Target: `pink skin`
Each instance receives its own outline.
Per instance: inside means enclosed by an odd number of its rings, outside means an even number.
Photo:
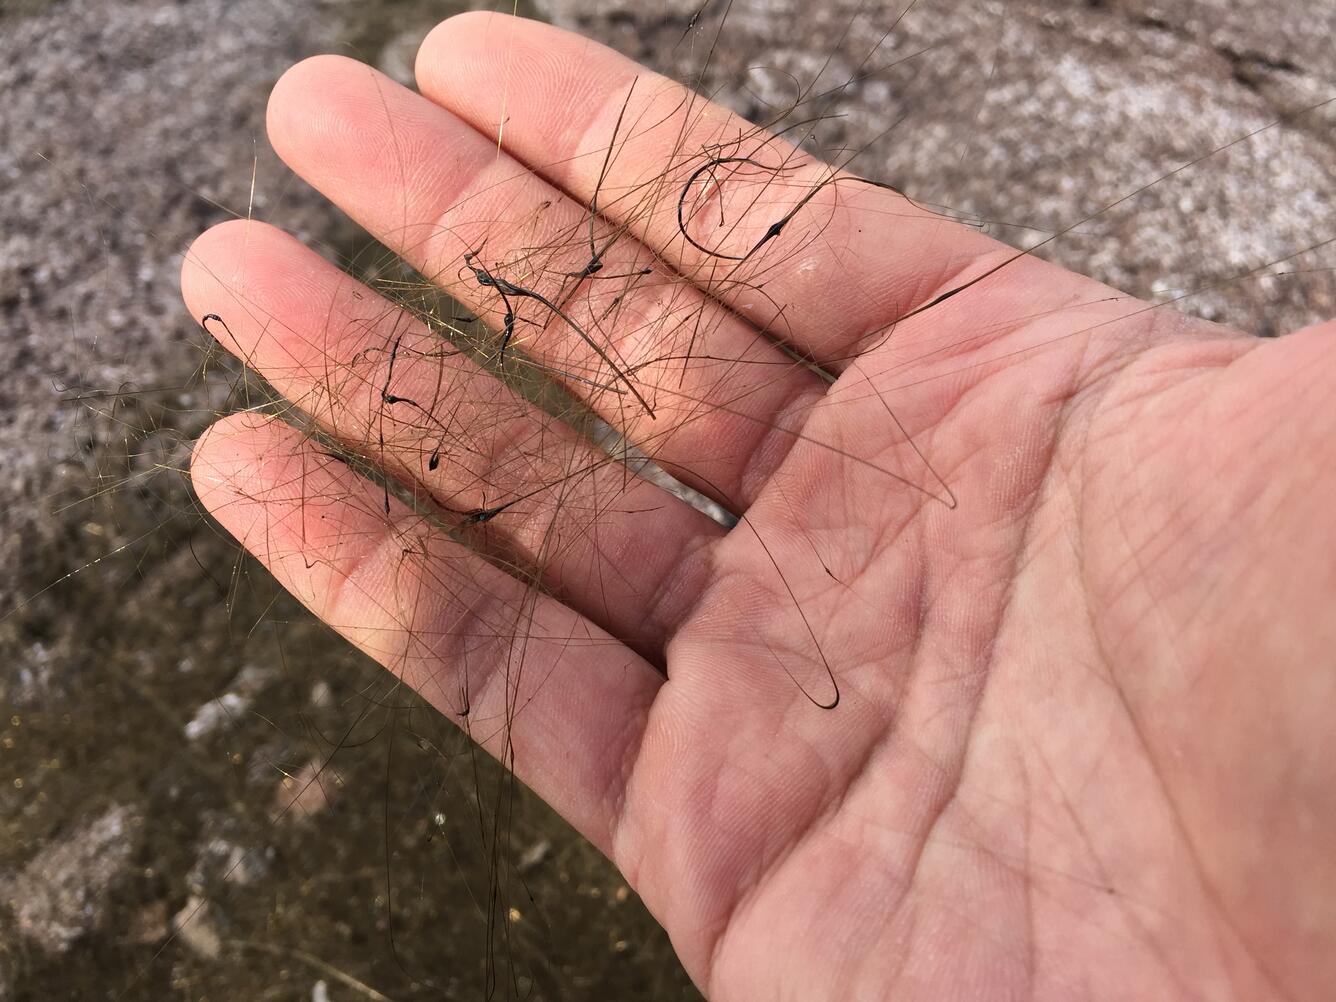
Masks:
[[[706,354],[764,361],[774,349],[744,316],[842,373],[829,393],[802,369],[737,388],[738,372],[698,370],[681,398],[666,397],[652,424],[631,408],[610,415],[748,518],[728,534],[657,488],[642,484],[556,553],[542,550],[555,518],[536,504],[500,527],[517,559],[542,561],[554,597],[536,597],[397,504],[387,520],[381,494],[284,425],[249,414],[222,420],[200,440],[191,467],[202,502],[308,606],[451,713],[467,670],[474,735],[499,750],[506,638],[521,621],[530,635],[515,729],[514,770],[612,858],[668,930],[687,970],[711,999],[1327,999],[1336,980],[1336,564],[1336,465],[1324,461],[1336,429],[1336,325],[1265,342],[1142,306],[1060,268],[1024,258],[883,337],[868,332],[1006,259],[1007,250],[875,188],[837,184],[804,211],[825,221],[818,236],[793,234],[761,297],[737,286],[709,288],[738,311],[717,321]],[[525,239],[526,207],[548,199],[555,219],[593,196],[608,139],[636,78],[629,115],[641,128],[614,164],[603,195],[653,174],[682,132],[681,92],[610,51],[550,27],[488,15],[462,15],[439,26],[418,55],[419,97],[349,60],[325,56],[297,65],[277,84],[268,113],[273,145],[293,168],[388,244],[466,297],[458,259],[485,230],[490,261]],[[231,223],[203,235],[186,258],[182,285],[192,314],[229,317],[228,345],[349,442],[368,442],[376,378],[319,393],[372,324],[392,324],[390,308],[291,239],[261,224]],[[498,426],[481,462],[492,481],[532,479],[535,434],[573,469],[585,446],[469,374],[470,426]],[[477,468],[427,470],[422,446],[389,431],[385,464],[466,511],[483,504]],[[678,240],[667,212],[627,215],[634,236],[691,274],[706,261]],[[649,357],[662,298],[647,294],[620,346],[622,358]],[[878,469],[943,493],[886,415],[885,399],[960,502],[953,511]],[[725,111],[694,106],[688,151],[737,129]],[[582,345],[556,328],[525,350],[573,358]],[[836,710],[813,706],[831,693],[809,627],[841,687]],[[582,480],[565,500],[606,496],[613,485]],[[435,370],[418,356],[402,377],[431,381]],[[505,154],[495,150],[505,100]],[[791,303],[780,324],[766,306]]]

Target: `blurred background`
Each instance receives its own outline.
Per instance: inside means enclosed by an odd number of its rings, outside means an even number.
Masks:
[[[342,261],[357,261],[365,238],[276,161],[263,135],[265,97],[280,72],[303,56],[331,50],[357,56],[409,85],[416,43],[438,20],[472,4],[410,1],[0,0],[0,700],[0,999],[697,999],[663,934],[613,868],[508,778],[287,598],[195,508],[182,473],[192,440],[229,398],[233,373],[179,302],[179,256],[203,227],[250,210]],[[824,147],[860,152],[850,166],[918,198],[988,219],[995,236],[1026,247],[1080,222],[1041,252],[1121,288],[1266,336],[1336,314],[1336,132],[1329,98],[1336,96],[1336,7],[1293,0],[1047,0],[903,5],[777,0],[642,3],[629,0],[525,0],[516,10],[584,33],[699,88],[757,121],[773,119],[806,87]]]

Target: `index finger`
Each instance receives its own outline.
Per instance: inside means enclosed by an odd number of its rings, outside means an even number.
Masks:
[[[478,12],[455,16],[435,28],[419,50],[416,71],[422,93],[499,142],[516,158],[632,234],[733,309],[810,358],[834,368],[897,320],[1015,253],[996,241],[918,206],[892,190],[862,183],[669,79],[587,39],[536,21]]]

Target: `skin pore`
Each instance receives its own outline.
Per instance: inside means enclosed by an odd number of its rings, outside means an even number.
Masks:
[[[748,156],[770,168],[715,184],[690,240],[683,239],[678,186],[654,183],[669,162],[732,146],[752,128],[606,49],[541,24],[479,14],[451,18],[422,44],[416,95],[350,59],[318,56],[289,70],[270,99],[269,138],[286,163],[374,235],[499,330],[508,309],[496,292],[541,278],[571,297],[538,333],[517,326],[524,351],[667,469],[744,518],[729,531],[653,483],[634,480],[464,358],[432,350],[429,333],[282,232],[247,220],[210,229],[187,254],[181,283],[192,315],[227,318],[214,334],[336,439],[460,514],[542,487],[561,504],[520,503],[487,522],[511,560],[542,575],[536,591],[278,420],[245,413],[220,420],[196,445],[191,477],[206,508],[315,613],[449,714],[487,722],[472,733],[614,861],[664,925],[690,974],[710,999],[1321,999],[1336,982],[1336,743],[1326,710],[1336,700],[1332,468],[1321,460],[1336,423],[1336,324],[1266,342],[1143,304],[941,218],[884,187],[825,183],[794,217],[820,220],[750,247],[827,175],[780,139],[749,139]],[[591,256],[582,223],[595,201],[612,246],[603,264],[613,283],[579,272]],[[430,424],[384,406],[391,395],[439,415],[446,385],[466,413]],[[562,266],[520,267],[532,247],[567,231]],[[684,341],[676,316],[706,317]],[[395,351],[368,354],[369,331]],[[523,671],[511,643],[522,623]]]

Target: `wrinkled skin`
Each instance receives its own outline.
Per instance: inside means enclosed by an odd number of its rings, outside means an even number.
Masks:
[[[710,999],[1328,999],[1336,988],[1336,560],[1336,465],[1325,461],[1336,424],[1336,325],[1265,342],[1155,309],[934,217],[883,188],[837,183],[802,210],[823,221],[818,240],[789,229],[775,244],[763,298],[747,287],[709,288],[738,311],[720,320],[708,356],[739,358],[774,350],[744,315],[840,375],[833,387],[792,365],[713,410],[663,402],[654,417],[621,414],[673,471],[746,516],[728,533],[657,487],[598,480],[586,488],[627,493],[590,534],[530,507],[492,525],[515,559],[541,563],[551,596],[533,600],[524,679],[511,678],[506,643],[421,643],[512,610],[526,591],[395,502],[387,519],[381,494],[287,426],[249,413],[220,421],[197,445],[192,476],[207,508],[317,613],[452,714],[467,670],[472,732],[612,858],[668,930],[686,968]],[[709,284],[709,261],[677,239],[666,209],[619,220],[613,192],[651,175],[688,120],[680,91],[609,51],[545,25],[467,14],[439,26],[418,55],[419,97],[346,58],[320,57],[291,69],[270,100],[270,138],[286,162],[377,236],[495,322],[495,306],[459,262],[486,230],[488,262],[517,247],[525,200],[576,213],[593,198],[618,113],[643,125],[605,176],[601,208],[680,272]],[[227,317],[224,342],[352,447],[367,445],[380,384],[328,386],[348,329],[390,309],[279,231],[241,221],[205,233],[187,256],[182,283],[192,314]],[[507,414],[485,473],[426,463],[419,443],[369,451],[402,481],[423,483],[460,512],[487,504],[476,484],[542,474],[506,453],[545,419]],[[688,152],[739,127],[696,103]],[[707,402],[733,384],[702,363],[693,392]],[[641,323],[621,357],[648,358],[655,348]],[[888,330],[888,323],[960,285],[966,290]],[[489,392],[474,393],[473,423],[487,424]],[[555,434],[556,453],[575,456],[583,446]],[[513,749],[501,739],[507,706],[514,712]],[[554,530],[570,545],[541,550]]]

